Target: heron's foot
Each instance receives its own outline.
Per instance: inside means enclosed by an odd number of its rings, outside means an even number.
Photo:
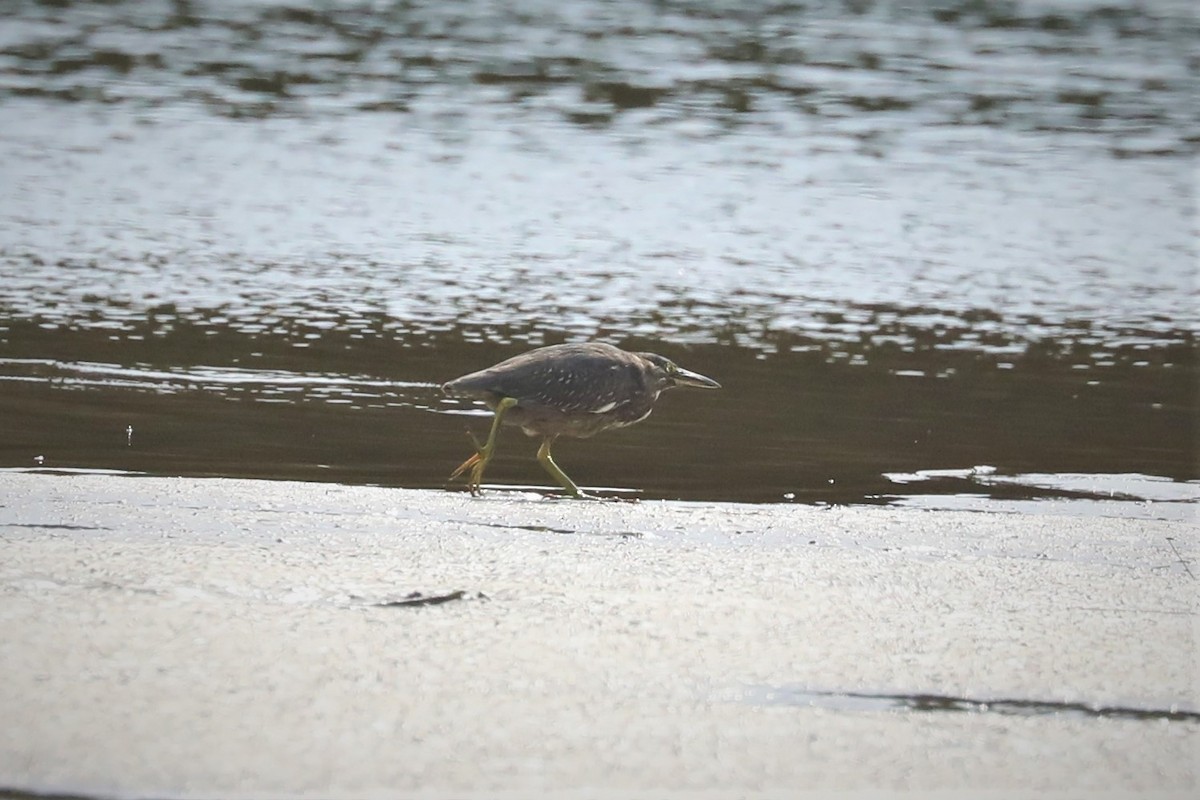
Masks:
[[[484,468],[491,455],[486,446],[481,444],[472,432],[466,432],[477,451],[461,464],[450,476],[450,480],[458,479],[465,473],[470,472],[467,481],[469,492],[476,497],[480,492],[480,486]]]
[[[581,490],[558,466],[552,458],[550,450],[553,438],[547,438],[542,442],[537,454],[538,460],[543,467],[564,489],[570,497],[592,499]]]
[[[469,471],[467,482],[470,493],[474,496],[480,495],[483,473],[495,451],[499,431],[504,414],[519,402],[513,398],[506,397],[499,401],[495,409],[495,414],[487,442],[481,446],[473,434],[468,433],[476,448],[476,452],[459,466],[451,475],[451,481]]]
[[[470,471],[467,481],[469,491],[474,497],[480,493],[480,486],[484,469],[488,460],[485,456],[482,448],[466,460],[451,474],[450,479],[454,480]]]

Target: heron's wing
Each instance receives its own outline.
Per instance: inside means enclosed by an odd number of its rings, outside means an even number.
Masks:
[[[593,344],[549,346],[517,356],[487,369],[466,375],[444,385],[444,390],[451,394],[484,398],[512,397],[518,400],[520,406],[532,411],[543,410],[567,414],[580,413],[604,413],[641,399],[646,390],[644,380],[633,356],[612,347]]]
[[[521,405],[532,410],[537,408],[552,409],[561,413],[605,413],[630,402],[645,388],[640,374],[631,364],[583,351],[568,358],[532,361],[507,365],[505,369],[495,368],[494,385],[499,393],[517,398]]]
[[[588,413],[603,414],[631,401],[640,381],[633,380],[624,365],[605,364],[599,370],[582,370],[571,367],[553,368],[546,371],[524,400],[555,409],[563,413]]]

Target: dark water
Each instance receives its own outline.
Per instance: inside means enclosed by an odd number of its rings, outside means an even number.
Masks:
[[[1200,497],[1196,160],[1200,144],[1200,25],[1190,2],[1091,2],[600,3],[57,2],[0,4],[0,466],[272,477],[440,488],[488,421],[441,397],[435,384],[540,344],[593,339],[661,352],[724,383],[723,392],[670,392],[642,425],[555,448],[559,462],[581,485],[642,490],[642,496],[756,501],[853,502],[1192,517]],[[546,485],[529,441],[512,431],[488,477],[496,483]]]

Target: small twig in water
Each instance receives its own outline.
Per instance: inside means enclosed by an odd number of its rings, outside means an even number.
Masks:
[[[1175,556],[1183,567],[1186,573],[1194,580],[1196,580],[1196,575],[1191,570],[1189,566],[1189,562],[1182,557],[1177,548],[1174,542],[1174,537],[1167,536],[1166,539]]]

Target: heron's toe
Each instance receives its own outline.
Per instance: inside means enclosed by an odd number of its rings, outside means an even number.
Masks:
[[[480,453],[476,452],[459,466],[452,474],[450,477],[451,480],[457,479],[469,469],[473,469],[481,459]]]

